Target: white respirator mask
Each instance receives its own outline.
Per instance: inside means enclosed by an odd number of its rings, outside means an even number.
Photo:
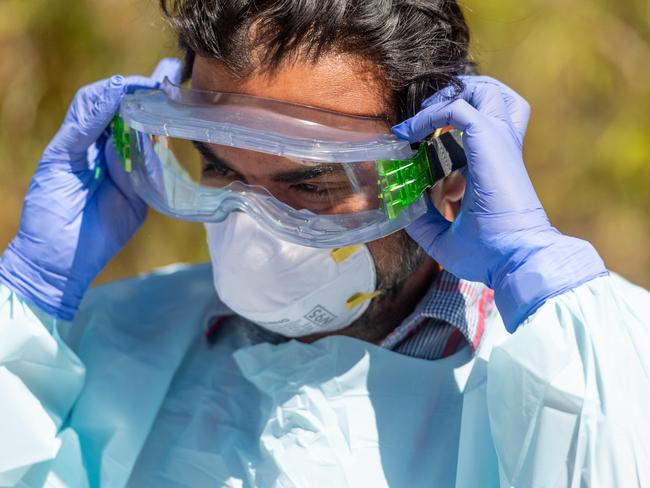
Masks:
[[[282,240],[243,212],[233,212],[222,222],[205,224],[213,270],[214,284],[219,297],[232,311],[265,329],[290,338],[339,330],[351,324],[367,310],[371,299],[379,294],[376,290],[376,272],[373,259],[367,247],[362,244],[336,249],[321,249],[302,246]]]

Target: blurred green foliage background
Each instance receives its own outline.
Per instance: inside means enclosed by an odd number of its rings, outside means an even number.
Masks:
[[[640,284],[650,287],[650,2],[646,0],[466,0],[462,2],[473,33],[473,53],[483,72],[499,78],[520,92],[531,103],[533,111],[525,146],[526,163],[541,199],[554,225],[564,232],[587,239],[595,245],[611,269]],[[0,0],[0,196],[0,248],[4,248],[16,231],[23,197],[41,151],[56,131],[76,90],[84,84],[115,74],[148,74],[160,57],[176,53],[174,37],[161,18],[156,0]],[[131,242],[98,278],[99,282],[140,273],[168,263],[205,261],[208,257],[202,225],[174,221],[151,212],[146,223]]]

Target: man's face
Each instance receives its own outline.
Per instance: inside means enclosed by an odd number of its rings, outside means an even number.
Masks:
[[[317,63],[299,62],[282,67],[272,74],[254,73],[244,79],[238,79],[216,62],[197,56],[192,69],[192,89],[238,93],[302,104],[351,115],[382,118],[394,122],[388,96],[378,79],[367,64],[346,55],[322,56]],[[380,340],[412,309],[423,294],[422,283],[429,283],[437,267],[409,237],[403,230],[367,244],[375,262],[378,279],[378,288],[384,291],[383,295],[374,299],[364,316],[347,328],[336,333],[350,335],[371,341]],[[224,178],[241,179],[250,184],[258,184],[266,188],[279,199],[294,207],[315,210],[314,205],[328,205],[321,208],[319,213],[343,213],[368,209],[362,206],[377,204],[371,201],[376,192],[371,182],[365,191],[348,199],[342,198],[336,206],[330,202],[320,202],[307,191],[316,186],[313,179],[305,182],[285,181],[277,175],[290,174],[297,166],[281,158],[257,154],[236,149],[199,144],[197,148],[201,154],[204,166],[203,177],[204,183],[209,185],[211,177],[220,186],[229,182],[217,181]],[[330,172],[327,182],[336,185],[336,174]],[[390,125],[386,122],[384,130],[389,131]]]

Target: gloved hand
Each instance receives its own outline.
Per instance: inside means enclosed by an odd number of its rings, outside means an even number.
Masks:
[[[466,188],[460,211],[453,223],[446,220],[430,202],[428,213],[417,220],[406,229],[412,238],[446,269],[460,278],[482,282],[494,290],[496,304],[508,330],[512,331],[547,300],[607,272],[604,264],[592,246],[587,242],[563,235],[551,226],[527,174],[522,157],[522,145],[530,111],[528,103],[511,89],[494,79],[482,76],[463,77],[465,88],[455,100],[450,100],[451,89],[444,89],[424,102],[422,110],[413,117],[392,128],[396,136],[414,142],[422,140],[436,129],[450,124],[463,132],[463,142],[468,164],[465,170]]]
[[[25,199],[18,232],[0,259],[0,278],[19,295],[29,300],[54,317],[66,320],[72,319],[89,284],[108,262],[125,244],[146,218],[146,205],[133,192],[117,158],[107,127],[118,109],[123,95],[129,90],[137,88],[156,88],[165,76],[177,82],[180,76],[180,60],[168,58],[161,61],[150,78],[138,76],[124,77],[118,76],[86,86],[78,91],[59,130],[44,152],[33,177]]]

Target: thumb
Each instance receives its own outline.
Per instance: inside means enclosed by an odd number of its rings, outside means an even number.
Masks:
[[[182,72],[182,62],[178,58],[168,57],[162,59],[158,64],[152,73],[151,78],[160,83],[167,77],[173,84],[179,84]]]

